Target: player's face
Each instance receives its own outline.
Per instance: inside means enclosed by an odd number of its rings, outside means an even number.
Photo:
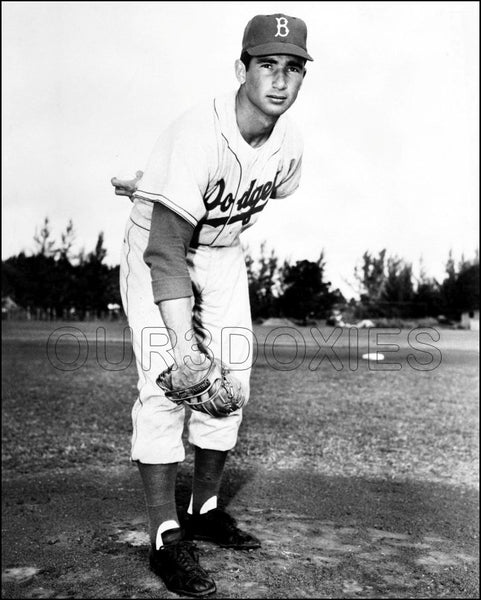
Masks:
[[[266,115],[273,116],[280,116],[295,102],[305,74],[304,61],[297,57],[289,55],[270,55],[259,57],[253,57],[245,74],[245,92],[250,102]]]

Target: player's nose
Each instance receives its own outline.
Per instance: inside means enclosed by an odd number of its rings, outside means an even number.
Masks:
[[[275,74],[273,82],[273,85],[275,89],[282,90],[286,88],[287,86],[287,79],[285,75],[282,71],[280,71]]]

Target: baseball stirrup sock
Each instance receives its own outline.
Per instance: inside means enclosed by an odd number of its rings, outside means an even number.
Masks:
[[[191,501],[188,511],[191,514],[202,514],[217,507],[217,498],[226,459],[228,452],[215,450],[203,449],[195,447],[195,459],[193,485]]]
[[[164,545],[164,538],[169,537],[169,541],[172,542],[174,537],[179,542],[182,538],[182,534],[177,521],[173,520],[169,520],[163,522],[158,528],[156,536],[155,545],[155,549],[157,550]],[[168,532],[170,532],[169,536],[165,535]]]
[[[159,529],[162,529],[160,535],[166,530],[165,526],[162,528],[165,523],[170,523],[169,530],[179,526],[179,521],[177,513],[175,498],[175,486],[177,471],[177,463],[153,465],[149,464],[138,463],[138,467],[143,482],[146,507],[148,512],[150,541],[153,546],[157,547],[159,533]]]
[[[208,499],[201,507],[198,512],[201,515],[206,513],[213,509],[217,508],[217,494]],[[189,514],[193,514],[193,495],[191,495],[189,506],[187,511]]]

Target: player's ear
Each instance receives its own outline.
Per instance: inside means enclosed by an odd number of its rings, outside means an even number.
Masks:
[[[246,79],[246,69],[244,63],[239,59],[238,58],[235,62],[235,71],[236,77],[239,82],[241,85],[245,83]]]

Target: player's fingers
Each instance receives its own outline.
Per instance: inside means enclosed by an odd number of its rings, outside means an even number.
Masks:
[[[132,197],[133,191],[127,190],[123,188],[116,187],[114,191],[115,195]]]
[[[137,182],[143,175],[143,171],[137,170],[134,178],[130,179],[122,179],[115,176],[111,178],[111,184],[114,186],[126,187],[126,188],[135,186]]]
[[[115,187],[125,187],[123,188],[131,187],[134,180],[128,180],[120,179],[116,177],[112,177],[114,178],[111,178],[111,184]]]

